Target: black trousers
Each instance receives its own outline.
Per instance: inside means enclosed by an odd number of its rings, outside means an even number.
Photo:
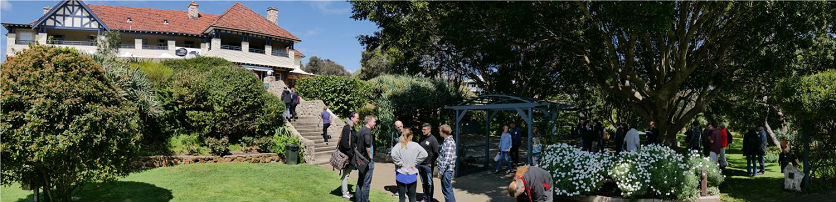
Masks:
[[[399,202],[405,202],[408,196],[409,202],[416,202],[416,192],[417,182],[414,182],[410,184],[406,184],[399,182],[397,182],[399,197]]]
[[[330,135],[329,137],[327,130],[330,126],[332,124],[328,123],[324,123],[323,126],[323,131],[322,135],[325,142],[328,142],[328,139],[330,139]]]
[[[296,106],[299,104],[293,103],[292,103],[290,107],[291,117],[295,119],[296,118],[298,118],[296,111]]]
[[[519,162],[519,145],[512,145],[512,146],[509,153],[511,157],[512,162],[512,166],[515,170]]]

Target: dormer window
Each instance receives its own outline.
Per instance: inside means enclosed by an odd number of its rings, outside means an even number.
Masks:
[[[168,20],[166,19],[167,20],[163,20],[163,24],[167,24],[165,25],[169,24]]]
[[[127,23],[131,23],[132,21],[132,20],[129,16],[126,21]]]

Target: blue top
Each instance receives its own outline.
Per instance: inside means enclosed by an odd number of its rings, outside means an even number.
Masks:
[[[513,145],[520,145],[521,143],[520,130],[518,127],[514,127],[509,130],[510,133],[513,141]]]
[[[330,123],[330,113],[326,112],[328,111],[323,110],[321,113],[321,116],[324,124],[326,124]]]
[[[503,133],[501,136],[500,143],[499,145],[500,151],[510,151],[510,149],[512,145],[511,135],[508,133]]]
[[[760,130],[758,135],[762,144],[761,150],[765,152],[767,149],[768,144],[767,139],[767,135],[765,131],[764,130]]]

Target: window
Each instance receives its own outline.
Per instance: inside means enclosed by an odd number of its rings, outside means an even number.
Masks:
[[[131,23],[132,21],[131,17],[128,17],[126,21],[127,23]]]
[[[185,46],[185,47],[194,48],[195,48],[194,43],[193,41],[186,41],[184,42]]]
[[[167,40],[163,39],[159,39],[158,42],[158,46],[167,46]]]
[[[34,40],[34,33],[32,32],[18,32],[18,36],[17,40],[21,40],[30,41]]]
[[[92,41],[96,41],[96,35],[89,35],[88,38],[88,40],[92,42]]]
[[[163,20],[163,24],[167,24],[165,25],[169,24],[167,19],[165,20]]]

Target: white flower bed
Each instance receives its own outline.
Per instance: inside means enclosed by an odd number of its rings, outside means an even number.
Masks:
[[[716,165],[711,163],[697,154],[684,156],[665,146],[653,145],[647,145],[636,152],[624,153],[616,157],[606,153],[594,153],[582,151],[578,148],[566,144],[548,145],[543,153],[542,167],[551,172],[554,182],[556,196],[576,196],[594,194],[600,191],[606,192],[610,190],[600,190],[608,180],[612,180],[620,191],[622,196],[628,198],[655,198],[689,200],[698,197],[699,171],[706,168],[711,186],[718,186],[723,177]]]

